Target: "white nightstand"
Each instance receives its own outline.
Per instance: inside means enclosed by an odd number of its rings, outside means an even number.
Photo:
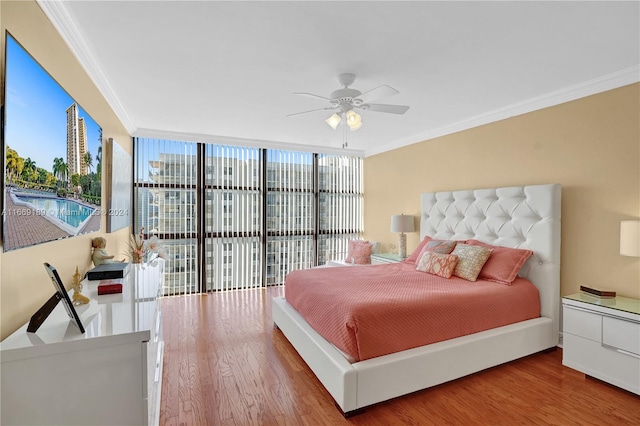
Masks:
[[[400,262],[405,260],[395,253],[376,253],[371,255],[371,264],[384,264]]]
[[[609,298],[599,298],[583,292],[563,297],[563,365],[580,371],[588,375],[612,384],[634,393],[640,394],[640,300],[623,297]]]

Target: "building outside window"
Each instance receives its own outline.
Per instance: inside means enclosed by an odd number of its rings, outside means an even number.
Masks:
[[[146,235],[158,235],[168,249],[170,258],[165,276],[164,294],[169,295],[283,284],[287,272],[326,263],[333,258],[345,257],[348,239],[361,237],[362,230],[362,158],[356,157],[317,154],[209,144],[136,138],[134,146],[134,189],[135,201],[134,230],[144,227]]]

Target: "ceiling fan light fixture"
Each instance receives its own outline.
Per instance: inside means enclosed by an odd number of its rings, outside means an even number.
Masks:
[[[346,114],[346,118],[347,124],[352,131],[354,131],[358,129],[362,126],[362,123],[361,116],[354,111],[353,110],[349,110]]]
[[[327,124],[333,128],[335,130],[341,121],[341,119],[339,115],[335,113],[329,117],[325,120]]]
[[[355,112],[355,111],[351,109],[352,110],[347,111],[346,116],[347,121],[349,125],[354,124],[356,124],[361,121],[361,119],[360,115]]]
[[[359,123],[353,125],[349,124],[350,129],[351,131],[355,131],[361,128],[362,126],[362,121],[357,122]]]

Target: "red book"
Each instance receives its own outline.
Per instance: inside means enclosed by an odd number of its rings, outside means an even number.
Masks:
[[[99,295],[109,294],[122,293],[122,284],[104,284],[102,285],[98,285],[97,290]]]

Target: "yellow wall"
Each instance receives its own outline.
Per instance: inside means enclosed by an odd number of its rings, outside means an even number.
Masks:
[[[397,246],[397,236],[389,231],[391,215],[403,213],[416,216],[416,227],[420,213],[420,192],[535,184],[560,183],[562,187],[561,295],[578,292],[580,284],[611,289],[624,296],[640,297],[640,259],[619,255],[619,221],[640,218],[640,84],[634,84],[581,99],[369,157],[365,159],[365,237],[385,244],[387,251],[393,243]],[[419,233],[408,234],[407,245],[409,253],[417,246]]]
[[[42,265],[45,260],[57,268],[64,282],[68,285],[77,265],[82,274],[90,267],[91,238],[100,235],[106,236],[108,252],[119,256],[126,252],[130,229],[124,229],[112,234],[106,234],[106,218],[103,216],[100,232],[16,250],[0,254],[0,314],[1,340],[10,334],[29,320],[30,316],[52,295],[53,289]],[[5,46],[5,30],[9,32],[87,112],[102,128],[104,139],[113,138],[130,153],[132,148],[131,137],[35,1],[8,2],[2,1],[0,19],[2,43],[0,55],[0,68],[4,70]],[[105,195],[104,181],[102,190]]]

